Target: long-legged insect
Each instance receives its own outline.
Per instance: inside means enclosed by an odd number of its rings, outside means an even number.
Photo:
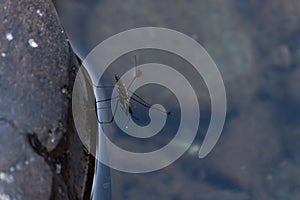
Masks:
[[[141,71],[137,69],[137,59],[135,55],[135,75],[130,81],[127,88],[126,86],[123,82],[118,74],[115,74],[115,80],[117,88],[118,94],[118,96],[102,100],[96,101],[95,99],[95,104],[98,122],[101,124],[108,124],[113,122],[114,121],[114,117],[116,113],[119,103],[126,116],[130,116],[129,115],[133,118],[138,119],[133,114],[133,112],[131,108],[130,99],[131,99],[136,102],[147,108],[151,108],[151,105],[142,98],[133,92],[130,91],[130,88],[133,83],[136,79],[136,78],[141,77],[142,73]],[[106,109],[110,107],[97,108],[97,104],[99,103],[111,101],[117,99],[118,99],[114,110],[111,119],[107,121],[100,121],[99,118],[98,113],[98,109]],[[153,108],[152,106],[152,109],[154,109],[160,112],[165,113],[168,115],[171,113],[169,111],[167,112],[158,108]],[[116,86],[96,86],[96,88],[113,88]],[[130,98],[129,94],[130,92],[131,96]],[[130,119],[128,119],[127,124],[129,120]]]

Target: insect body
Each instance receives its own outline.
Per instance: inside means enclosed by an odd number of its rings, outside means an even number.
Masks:
[[[141,77],[142,73],[141,71],[137,69],[136,55],[135,57],[135,66],[136,70],[135,71],[135,75],[130,81],[128,85],[128,87],[126,87],[126,85],[121,79],[119,75],[115,74],[115,78],[117,90],[118,92],[118,96],[107,99],[96,101],[95,102],[95,106],[97,111],[99,109],[106,109],[111,107],[109,107],[97,108],[97,104],[100,103],[115,100],[113,99],[118,99],[116,105],[115,109],[112,116],[111,120],[107,121],[103,121],[99,120],[98,113],[96,110],[97,115],[98,122],[101,124],[105,124],[113,122],[116,111],[119,104],[122,109],[126,115],[127,116],[131,115],[130,116],[138,120],[133,114],[131,107],[130,99],[140,104],[145,107],[150,108],[152,109],[151,104],[148,103],[142,98],[133,92],[130,91],[130,88],[133,83],[136,79],[136,78]],[[96,88],[112,88],[112,89],[116,86],[96,86]],[[167,112],[158,108],[153,108],[154,109],[163,113],[170,114],[170,112]],[[130,98],[129,94],[130,92],[131,96]]]
[[[132,111],[130,105],[130,101],[128,91],[125,85],[117,74],[116,73],[115,78],[117,86],[118,92],[119,101],[123,110],[127,116],[130,114],[132,115]]]

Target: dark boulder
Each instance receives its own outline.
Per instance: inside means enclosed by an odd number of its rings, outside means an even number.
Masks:
[[[0,199],[40,199],[59,198],[65,199],[72,194],[72,199],[79,198],[82,194],[87,160],[76,134],[72,127],[69,113],[70,103],[70,91],[73,79],[72,70],[76,70],[74,57],[65,34],[61,26],[52,2],[47,0],[34,1],[30,0],[19,1],[15,0],[1,0],[0,9]],[[67,166],[78,166],[69,171]],[[74,183],[69,183],[72,176]]]

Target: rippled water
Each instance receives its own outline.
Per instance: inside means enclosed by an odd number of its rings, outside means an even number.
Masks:
[[[153,62],[162,63],[173,67],[188,77],[193,77],[190,81],[197,88],[201,114],[200,126],[197,137],[189,150],[173,164],[159,171],[142,174],[125,173],[110,169],[99,163],[95,174],[94,195],[95,199],[201,199],[240,199],[298,199],[300,195],[299,179],[300,167],[299,149],[300,145],[300,128],[299,123],[300,99],[298,82],[300,74],[300,45],[299,33],[294,31],[293,18],[299,18],[298,14],[289,10],[298,9],[296,1],[262,1],[240,2],[232,0],[228,1],[198,1],[194,0],[178,1],[119,0],[85,1],[55,1],[63,24],[75,51],[83,60],[98,43],[115,34],[135,27],[154,26],[170,28],[184,33],[198,41],[207,51],[215,61],[225,82],[228,110],[224,129],[220,139],[212,152],[204,159],[198,159],[197,154],[205,133],[208,127],[210,116],[210,102],[206,87],[201,77],[194,77],[194,72],[185,61],[165,52],[146,50],[131,52],[117,59],[99,82],[99,85],[115,85],[114,74],[121,75],[135,66],[134,57],[138,56],[138,65]],[[105,126],[109,133],[108,138],[122,148],[137,152],[147,152],[162,147],[174,137],[173,133],[178,127],[180,113],[176,99],[166,88],[154,85],[138,89],[135,93],[152,104],[159,102],[172,112],[168,120],[169,125],[161,133],[150,140],[137,139],[124,134],[114,123]],[[132,107],[136,123],[142,126],[149,124],[148,109],[135,102]],[[277,23],[285,19],[288,22],[282,35]],[[102,94],[97,94],[97,98],[106,98],[112,91],[102,91]],[[280,10],[280,14],[273,16],[276,9]],[[177,143],[180,149],[185,144]],[[108,113],[108,119],[113,113]]]

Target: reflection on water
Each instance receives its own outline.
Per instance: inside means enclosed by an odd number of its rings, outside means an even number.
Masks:
[[[121,75],[134,66],[134,54],[138,54],[139,65],[152,62],[162,63],[173,67],[188,77],[195,77],[189,81],[199,92],[197,97],[200,103],[201,117],[198,135],[191,149],[172,165],[160,171],[144,174],[129,174],[111,170],[112,199],[119,199],[224,199],[268,199],[300,199],[300,159],[299,155],[300,128],[299,124],[300,99],[298,82],[300,74],[300,45],[299,33],[300,7],[297,0],[271,0],[244,2],[233,0],[224,1],[170,0],[161,1],[133,0],[125,2],[121,0],[85,1],[57,1],[58,9],[64,26],[73,46],[82,59],[88,52],[100,42],[117,33],[132,28],[144,26],[159,26],[178,30],[192,37],[203,45],[216,62],[224,78],[228,101],[228,116],[222,136],[213,151],[205,159],[199,160],[194,152],[200,145],[210,120],[210,102],[205,84],[185,61],[165,52],[145,50],[125,55],[113,62],[100,84],[114,85],[114,73]],[[109,138],[121,147],[135,152],[146,152],[163,146],[171,140],[180,116],[176,99],[167,89],[153,85],[146,88],[137,89],[136,93],[151,104],[160,103],[173,113],[167,119],[168,126],[159,134],[150,139],[137,139],[124,134],[113,124],[104,127],[110,133]],[[137,103],[133,103],[133,112],[137,119],[132,120],[143,127],[149,123],[148,110]],[[109,96],[112,91],[105,91],[103,97]],[[177,143],[179,149],[183,144]]]

